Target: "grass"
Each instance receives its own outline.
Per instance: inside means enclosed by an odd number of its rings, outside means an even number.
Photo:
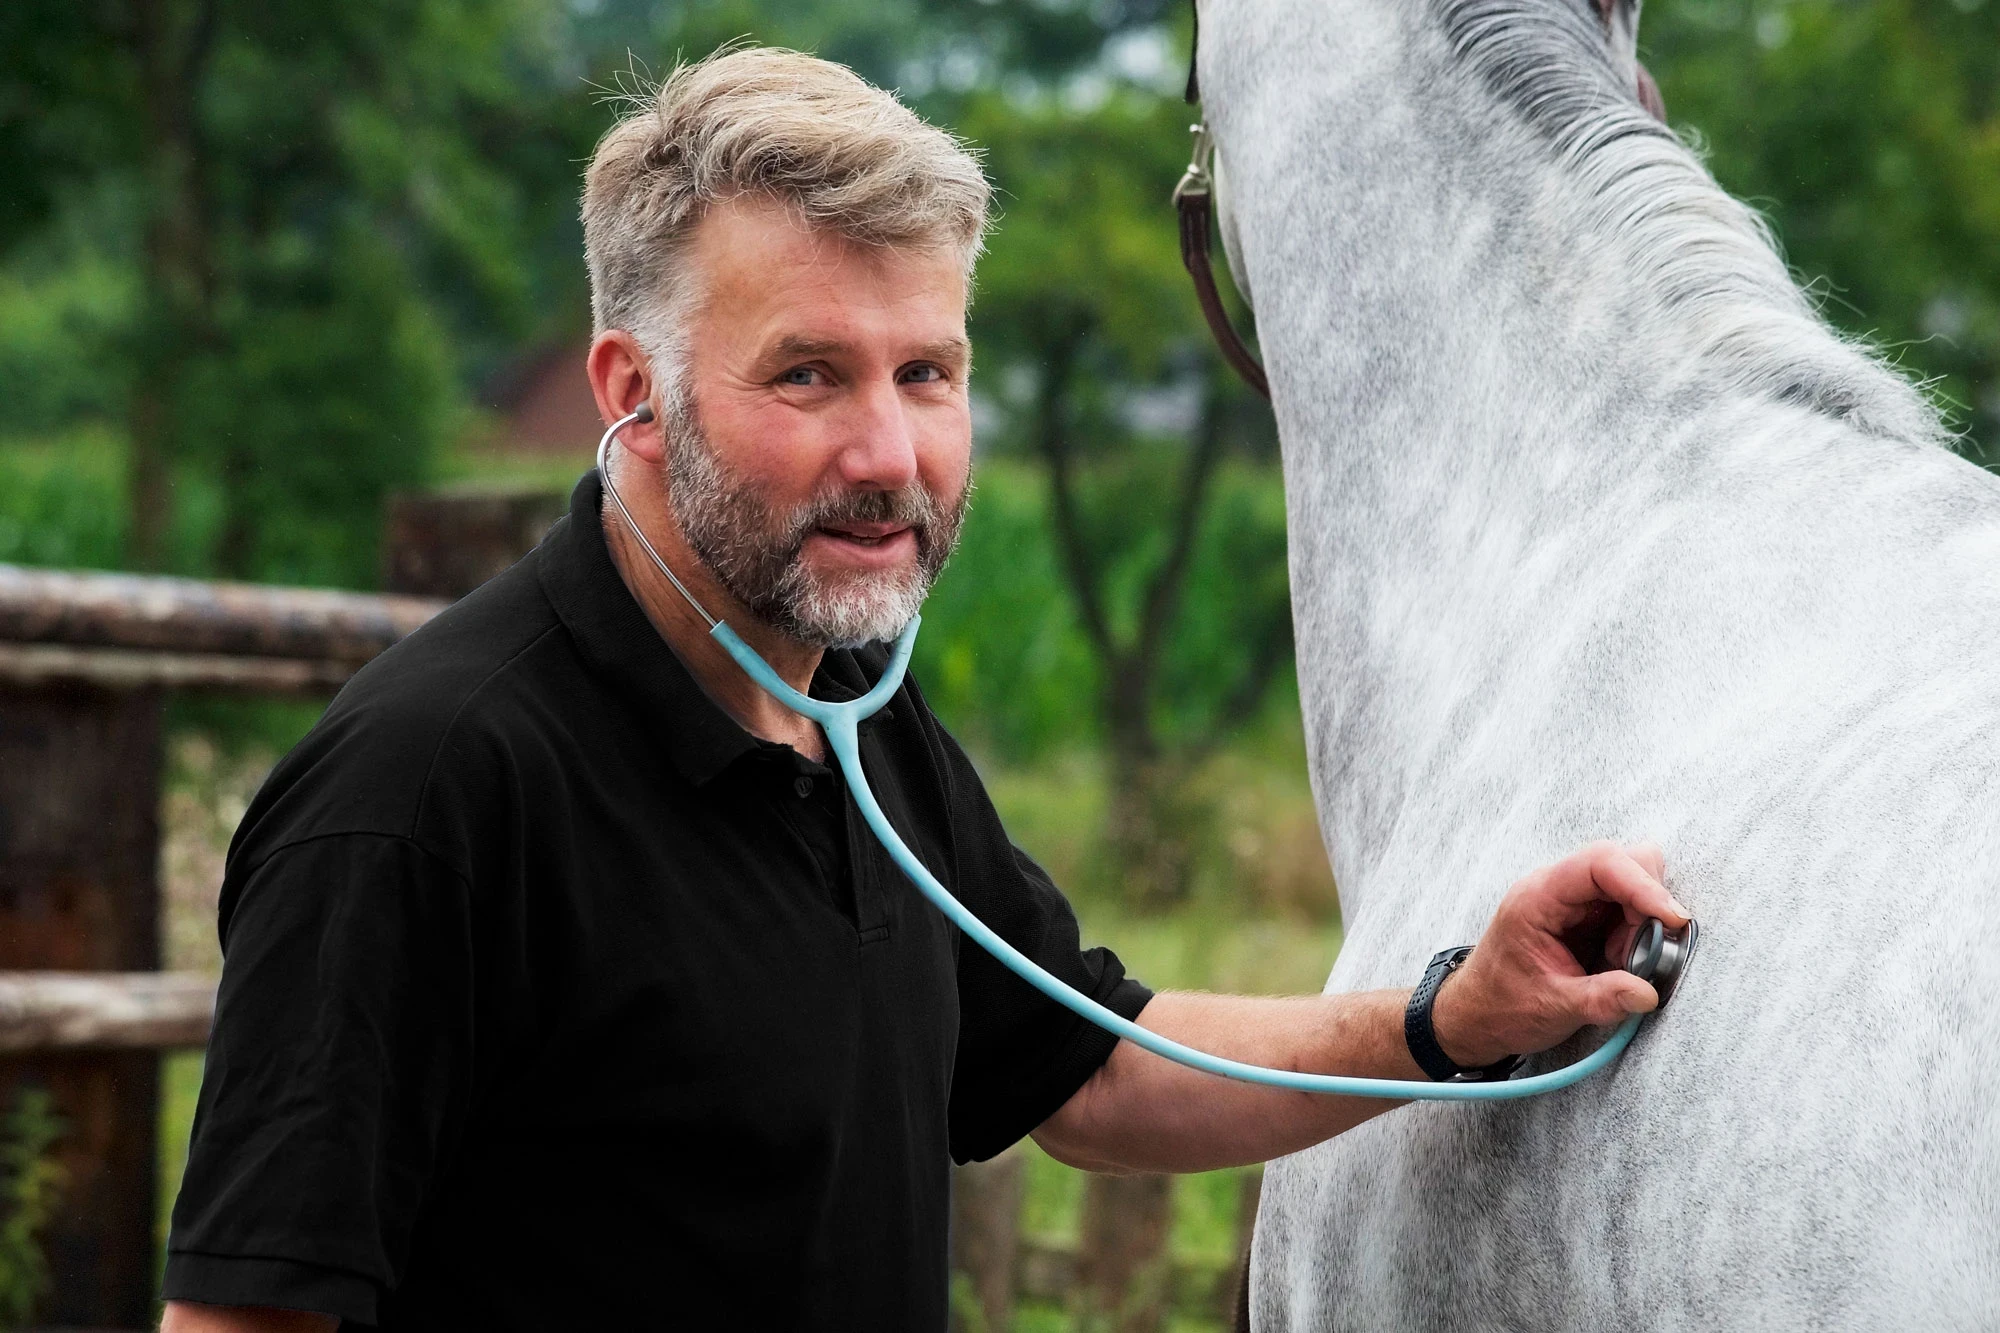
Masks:
[[[173,1201],[178,1194],[187,1161],[188,1148],[202,1075],[203,1053],[199,1051],[181,1051],[165,1056],[162,1063],[162,1094],[160,1124],[158,1240],[163,1258]]]

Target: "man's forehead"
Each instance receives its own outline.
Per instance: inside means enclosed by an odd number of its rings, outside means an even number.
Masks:
[[[785,337],[826,342],[857,341],[875,324],[908,331],[924,341],[963,340],[967,279],[960,256],[947,249],[869,244],[809,226],[792,212],[772,202],[738,198],[715,206],[698,226],[691,261],[702,271],[710,313],[727,313],[738,323],[747,319],[761,347]]]
[[[764,286],[781,271],[790,282],[863,282],[895,288],[922,287],[963,290],[965,279],[961,255],[950,246],[882,244],[849,237],[833,229],[814,225],[779,201],[743,196],[716,203],[695,227],[691,246],[694,263],[717,276]]]

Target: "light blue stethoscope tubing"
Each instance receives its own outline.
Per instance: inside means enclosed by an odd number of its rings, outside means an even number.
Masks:
[[[755,682],[787,707],[817,723],[825,733],[864,820],[896,864],[920,892],[958,928],[1017,975],[1056,1002],[1115,1035],[1157,1055],[1196,1070],[1251,1083],[1310,1093],[1406,1100],[1475,1101],[1518,1099],[1566,1088],[1610,1064],[1626,1048],[1641,1022],[1640,1015],[1629,1016],[1593,1053],[1559,1070],[1507,1081],[1474,1083],[1381,1079],[1309,1073],[1258,1066],[1199,1051],[1143,1027],[1077,991],[1019,951],[958,901],[911,851],[887,819],[865,778],[858,747],[858,724],[880,709],[901,685],[922,619],[914,616],[896,640],[888,668],[865,696],[848,702],[822,701],[800,693],[785,681],[724,622],[717,621],[710,635]]]
[[[1612,1063],[1630,1043],[1642,1020],[1641,1014],[1627,1017],[1594,1052],[1559,1070],[1499,1082],[1469,1083],[1382,1079],[1299,1072],[1254,1065],[1199,1051],[1141,1026],[1077,991],[1016,949],[957,900],[908,847],[883,813],[868,783],[859,753],[858,724],[880,710],[901,686],[922,619],[915,615],[896,639],[888,667],[866,695],[846,703],[814,699],[794,689],[724,622],[709,614],[664,561],[627,510],[610,475],[608,445],[625,425],[654,419],[649,406],[645,405],[610,425],[600,440],[597,459],[603,490],[653,563],[710,627],[711,636],[754,682],[785,706],[820,725],[865,822],[891,858],[922,895],[967,936],[1035,989],[1097,1026],[1152,1053],[1198,1071],[1250,1083],[1309,1093],[1398,1100],[1479,1101],[1511,1100],[1553,1092],[1581,1081]]]

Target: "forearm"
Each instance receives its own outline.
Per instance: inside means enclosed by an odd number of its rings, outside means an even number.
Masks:
[[[1431,1021],[1439,1049],[1458,1066],[1478,1068],[1509,1054],[1547,1051],[1586,1025],[1606,1025],[1654,1008],[1658,999],[1650,984],[1617,968],[1641,922],[1650,916],[1678,929],[1690,918],[1659,881],[1662,855],[1655,845],[1599,842],[1524,878],[1510,889],[1470,958],[1437,992]],[[1399,1104],[1392,1101],[1289,1092],[1196,1073],[1120,1041],[1103,1067],[1034,1134],[1058,1160],[1095,1170],[1195,1171],[1266,1160],[1318,1143]],[[1142,1012],[1139,1024],[1199,1050],[1259,1065],[1310,1072],[1412,1080],[1424,1078],[1405,1046],[1402,1017],[1410,992],[1394,990],[1329,996],[1269,999],[1182,993],[1158,994]],[[1609,968],[1593,973],[1583,961],[1601,956]]]
[[[259,1307],[222,1306],[171,1300],[165,1304],[161,1333],[332,1333],[341,1321],[329,1315],[294,1310]]]
[[[1290,1092],[1199,1073],[1122,1042],[1091,1080],[1034,1134],[1045,1151],[1071,1165],[1094,1170],[1198,1171],[1262,1161],[1306,1148],[1402,1103],[1388,1100]],[[1141,1026],[1203,1051],[1272,1068],[1379,1078],[1424,1079],[1403,1042],[1402,1017],[1410,992],[1389,990],[1320,996],[1268,998],[1169,992],[1155,996],[1138,1018]]]

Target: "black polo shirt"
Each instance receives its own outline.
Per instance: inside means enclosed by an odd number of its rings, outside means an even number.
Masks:
[[[711,1326],[937,1330],[946,1322],[949,1161],[990,1157],[1053,1113],[1107,1057],[1115,1040],[1038,995],[957,934],[902,877],[866,830],[837,772],[747,734],[707,697],[647,620],[607,557],[594,472],[540,548],[360,672],[259,792],[231,847],[220,910],[225,964],[185,1179],[175,1207],[163,1293],[170,1299],[304,1308],[387,1329],[625,1329]],[[909,682],[861,733],[870,781],[896,828],[958,897],[1031,957],[1124,1015],[1136,1016],[1150,996],[1105,949],[1081,950],[1073,912],[1039,867],[1011,845],[970,763]],[[885,652],[827,653],[812,692],[852,698],[877,676]]]

